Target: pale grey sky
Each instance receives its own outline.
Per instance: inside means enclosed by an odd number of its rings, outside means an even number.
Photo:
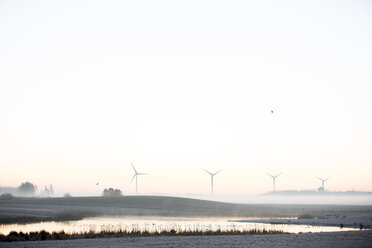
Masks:
[[[215,179],[215,194],[237,194],[260,193],[271,190],[271,179],[264,174],[284,172],[277,184],[277,189],[315,189],[321,185],[315,176],[332,177],[327,183],[328,190],[372,190],[372,72],[372,5],[371,1],[0,1],[0,186],[16,186],[27,180],[41,186],[52,183],[57,191],[100,193],[103,187],[117,187],[128,193],[134,193],[134,184],[129,185],[132,172],[129,160],[141,171],[151,173],[139,181],[139,192],[144,193],[209,193],[209,176],[201,170],[223,170]]]

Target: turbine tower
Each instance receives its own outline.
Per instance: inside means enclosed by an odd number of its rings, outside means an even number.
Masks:
[[[319,177],[317,178],[322,181],[322,187],[323,191],[325,191],[324,184],[330,177],[326,178],[327,179],[323,179]]]
[[[275,176],[274,176],[270,174],[266,173],[268,175],[273,178],[273,190],[275,193],[276,189],[276,183],[275,185],[276,181],[276,178],[283,173],[280,173]]]
[[[147,175],[147,173],[141,173],[137,172],[137,171],[133,165],[131,161],[132,168],[134,169],[135,173],[131,181],[130,182],[131,184],[134,178],[136,179],[136,194],[138,193],[137,188],[138,190],[138,181],[137,179],[139,175]]]
[[[214,173],[212,173],[204,169],[204,171],[205,171],[209,174],[211,175],[211,195],[213,196],[214,195],[213,186],[213,177],[218,173],[222,171],[223,170],[220,170]]]

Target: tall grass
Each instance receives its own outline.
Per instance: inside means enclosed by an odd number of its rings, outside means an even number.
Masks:
[[[124,229],[120,229],[118,230],[107,228],[97,232],[93,229],[87,232],[66,233],[63,231],[50,233],[44,230],[37,232],[24,233],[22,232],[17,233],[13,231],[6,235],[0,235],[0,241],[4,242],[21,241],[51,240],[81,239],[98,238],[108,238],[131,237],[167,236],[198,236],[205,235],[209,236],[224,235],[236,235],[269,234],[283,234],[283,231],[262,229],[248,229],[246,230],[239,228],[220,229],[222,228],[212,229],[190,228],[188,229],[173,227],[161,230],[151,229],[141,229],[134,226],[132,230]]]

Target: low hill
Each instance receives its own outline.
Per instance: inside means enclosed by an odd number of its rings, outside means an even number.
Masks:
[[[124,196],[120,197],[72,197],[42,198],[28,197],[0,198],[0,223],[20,223],[55,220],[53,221],[74,220],[88,217],[106,215],[141,216],[158,216],[198,218],[203,217],[218,217],[237,218],[260,217],[277,217],[296,216],[304,212],[335,211],[371,211],[371,206],[351,206],[317,205],[253,204],[236,204],[176,197],[156,196]]]

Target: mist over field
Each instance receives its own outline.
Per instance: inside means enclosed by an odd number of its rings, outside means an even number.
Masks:
[[[278,196],[266,195],[254,195],[236,196],[232,195],[209,197],[211,196],[184,196],[199,199],[215,200],[216,201],[236,203],[255,204],[318,204],[351,205],[372,205],[372,193],[369,192],[365,194],[347,195],[327,194],[329,195],[313,195],[301,194],[294,196],[276,195]]]

